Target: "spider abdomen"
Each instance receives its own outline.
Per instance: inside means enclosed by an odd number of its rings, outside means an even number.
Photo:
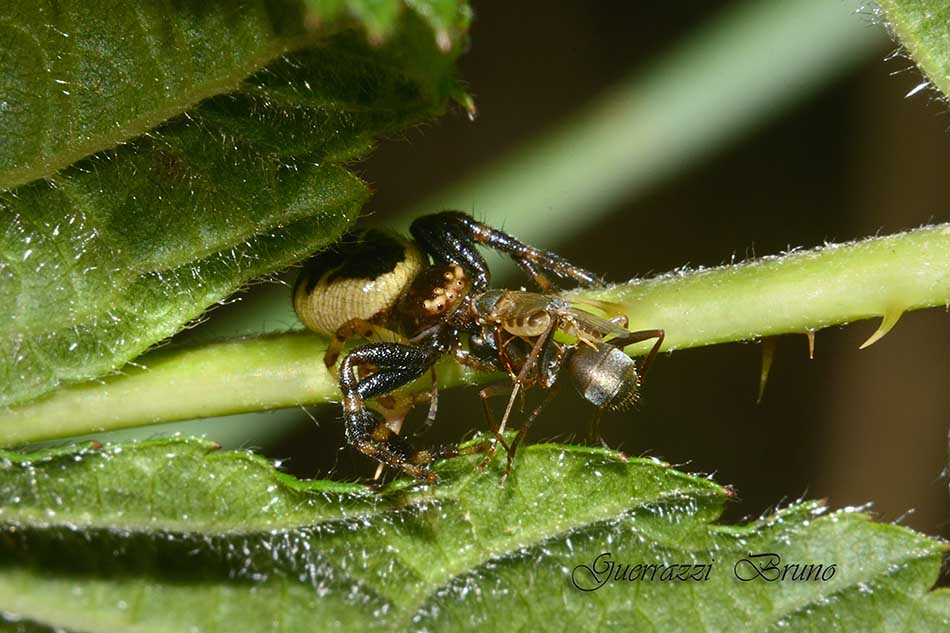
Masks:
[[[333,335],[343,323],[355,318],[371,321],[384,319],[406,288],[427,263],[426,259],[413,242],[384,231],[370,229],[349,235],[343,242],[346,248],[332,248],[322,252],[308,263],[298,279],[293,292],[294,309],[300,319],[310,330],[326,335]]]

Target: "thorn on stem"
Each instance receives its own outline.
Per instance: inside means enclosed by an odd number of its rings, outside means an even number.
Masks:
[[[808,354],[809,360],[814,360],[815,338],[815,329],[807,329],[806,334],[808,341]]]
[[[886,308],[881,322],[878,328],[858,349],[864,349],[878,341],[888,333],[899,320],[903,313],[903,309]]]
[[[455,97],[455,101],[464,109],[470,121],[475,121],[478,114],[478,110],[473,98],[468,93],[461,93]]]
[[[759,388],[756,403],[761,403],[771,368],[777,343],[776,337],[765,337],[762,342],[762,359]]]

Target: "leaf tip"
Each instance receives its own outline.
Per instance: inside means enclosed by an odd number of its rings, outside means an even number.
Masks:
[[[435,32],[435,40],[438,47],[443,53],[448,53],[452,50],[453,46],[452,38],[448,31],[440,29]]]

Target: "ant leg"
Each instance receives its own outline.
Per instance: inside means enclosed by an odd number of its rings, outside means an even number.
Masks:
[[[510,448],[505,441],[503,435],[499,432],[499,428],[494,419],[489,403],[489,398],[496,396],[503,395],[509,386],[507,383],[496,383],[484,388],[479,391],[479,395],[482,403],[484,416],[491,432],[494,437],[494,441],[490,441],[484,458],[479,464],[478,468],[485,468],[492,460],[498,444],[501,444],[507,452]]]
[[[605,448],[609,448],[609,446],[603,438],[602,434],[600,432],[600,422],[603,410],[602,408],[596,408],[595,412],[590,424],[590,441],[593,443],[598,443]]]
[[[608,343],[616,346],[622,349],[628,345],[655,338],[656,341],[651,349],[645,357],[640,367],[639,372],[641,378],[645,375],[653,362],[665,337],[665,332],[661,329],[645,330],[631,332],[626,335],[609,340]]]
[[[438,396],[439,394],[437,378],[435,367],[434,366],[430,369],[431,379],[431,385],[429,393],[429,408],[426,419],[424,423],[424,428],[427,429],[431,427],[434,422],[437,415],[438,407]]]
[[[437,263],[451,263],[460,265],[474,277],[473,287],[477,292],[488,288],[489,272],[486,262],[473,246],[479,244],[509,255],[544,290],[549,290],[553,284],[539,270],[551,273],[562,279],[571,279],[585,287],[603,286],[603,282],[594,274],[574,265],[559,255],[527,245],[506,233],[479,222],[467,214],[457,211],[445,211],[417,218],[411,225],[410,232]]]
[[[510,474],[514,457],[517,450],[523,441],[530,427],[533,422],[541,412],[550,402],[554,398],[558,391],[557,386],[552,386],[542,401],[535,408],[525,421],[517,433],[510,447],[507,451],[507,460],[505,472],[502,478],[502,484],[507,479]]]
[[[400,434],[405,418],[415,405],[428,400],[429,408],[424,426],[425,430],[431,427],[437,414],[438,391],[434,366],[431,370],[432,378],[432,385],[429,392],[422,392],[405,395],[401,394],[376,397],[377,404],[384,418],[386,426],[396,434]],[[374,481],[379,480],[383,472],[384,464],[380,462],[373,477]]]
[[[438,391],[434,366],[431,370],[432,378],[432,386],[428,392],[420,392],[406,395],[402,394],[381,396],[376,398],[376,402],[388,428],[398,435],[401,431],[405,418],[415,405],[424,402],[429,402],[429,408],[423,429],[428,429],[434,421],[437,414],[438,402]],[[380,462],[373,477],[374,481],[379,480],[384,470],[384,464]]]
[[[436,451],[414,449],[386,424],[384,417],[365,407],[365,400],[390,392],[421,377],[441,355],[437,350],[395,343],[372,343],[352,350],[342,361],[339,373],[339,382],[342,393],[347,442],[365,454],[384,464],[398,469],[418,479],[434,481],[436,476],[429,471],[428,464],[437,459],[457,454],[457,448],[447,448]],[[361,367],[374,367],[377,371],[359,380],[353,370]]]
[[[517,395],[520,391],[523,384],[526,382],[531,369],[535,367],[542,350],[550,340],[559,322],[552,320],[547,330],[538,337],[533,346],[514,382],[514,387],[510,395],[507,407],[498,430],[498,435],[503,434],[515,400]]]
[[[409,394],[395,392],[391,394],[382,395],[375,398],[376,408],[386,420],[386,425],[396,433],[400,434],[404,420],[417,404],[428,403],[428,410],[427,418],[424,428],[428,428],[431,424],[430,420],[434,420],[437,412],[437,403],[432,401],[437,399],[437,390],[431,387],[429,391],[422,391]]]
[[[394,332],[360,318],[354,318],[342,323],[331,338],[328,348],[324,356],[324,363],[328,370],[332,370],[338,359],[346,342],[352,338],[358,337],[370,340],[386,342],[400,342],[404,339]]]

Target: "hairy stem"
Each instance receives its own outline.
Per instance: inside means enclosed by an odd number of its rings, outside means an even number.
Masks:
[[[789,333],[806,333],[830,326],[873,317],[882,317],[882,326],[869,342],[885,334],[904,311],[946,305],[950,302],[950,224],[941,224],[895,235],[798,252],[712,269],[672,273],[645,280],[636,280],[595,293],[574,294],[619,303],[630,318],[630,329],[663,328],[667,333],[664,351]],[[118,375],[100,381],[64,388],[39,401],[0,412],[0,446],[177,420],[327,402],[339,397],[334,378],[321,363],[327,341],[309,333],[293,332],[151,352]],[[438,367],[441,386],[471,384],[489,379],[446,361]],[[648,343],[630,348],[631,353],[645,353]]]
[[[630,329],[662,327],[667,333],[663,349],[667,351],[788,333],[809,333],[826,327],[881,316],[883,328],[890,329],[904,311],[947,305],[950,295],[950,224],[940,224],[894,235],[844,244],[829,244],[818,249],[762,258],[742,264],[687,272],[676,272],[649,279],[632,281],[591,296],[622,304],[630,317]],[[641,354],[650,348],[642,344],[635,349]]]

